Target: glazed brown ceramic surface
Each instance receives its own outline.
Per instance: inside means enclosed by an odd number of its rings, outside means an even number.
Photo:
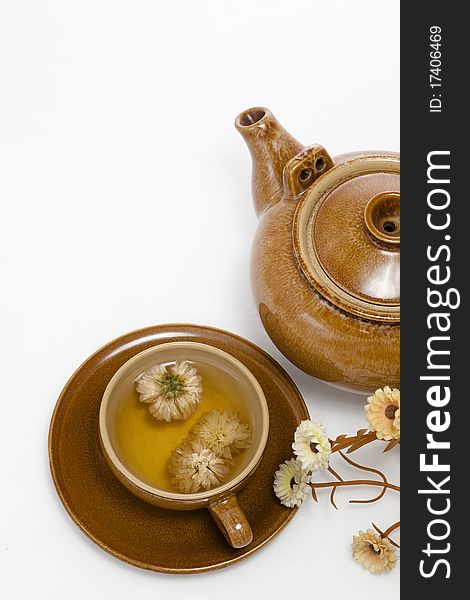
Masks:
[[[232,334],[212,328],[189,325],[167,325],[153,327],[130,333],[106,345],[86,361],[69,380],[58,401],[52,418],[49,436],[49,454],[52,476],[59,496],[72,519],[94,542],[118,558],[137,566],[156,571],[175,573],[190,573],[220,568],[247,557],[267,543],[290,521],[296,511],[280,505],[272,489],[273,475],[280,463],[293,455],[291,447],[293,433],[300,420],[308,418],[308,411],[295,385],[282,368],[267,354],[249,342]],[[176,511],[155,507],[135,496],[116,479],[105,460],[100,445],[98,427],[99,406],[106,386],[119,367],[140,351],[170,341],[192,341],[206,343],[232,354],[252,372],[262,387],[268,403],[270,419],[270,435],[260,464],[253,479],[236,495],[253,531],[253,543],[242,549],[230,548],[207,510]],[[225,512],[232,509],[229,501],[223,508]]]
[[[400,229],[399,200],[399,155],[392,152],[356,152],[332,158],[321,145],[304,148],[283,129],[268,109],[256,108],[240,113],[235,124],[250,148],[253,165],[253,197],[260,221],[252,251],[251,272],[254,295],[263,324],[274,343],[297,366],[321,380],[347,390],[366,394],[384,385],[399,386],[400,299],[399,294]]]
[[[312,287],[335,306],[351,314],[375,321],[390,323],[400,323],[400,270],[399,235],[394,235],[396,226],[392,216],[388,216],[389,198],[393,195],[399,199],[399,192],[380,193],[384,189],[400,190],[399,159],[393,156],[377,156],[368,157],[362,156],[339,164],[327,172],[304,195],[298,204],[295,212],[292,231],[295,255],[301,271]],[[390,235],[384,227],[394,229]],[[388,239],[398,243],[394,246]]]

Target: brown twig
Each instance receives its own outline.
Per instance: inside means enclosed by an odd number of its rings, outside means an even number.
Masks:
[[[381,478],[384,483],[389,483],[384,473],[379,470],[372,467],[368,467],[360,464],[354,461],[350,457],[346,456],[343,452],[339,451],[339,453],[344,460],[349,464],[357,469],[369,472],[376,474]],[[380,493],[375,497],[371,499],[367,500],[350,500],[350,503],[371,503],[375,502],[379,500],[383,497],[386,492],[387,488],[384,486]]]
[[[388,488],[384,487],[381,490],[378,495],[371,499],[363,500],[355,500],[355,499],[348,501],[351,503],[363,504],[374,503],[380,500],[385,494]]]
[[[315,502],[318,502],[318,498],[314,487],[312,485],[311,487],[312,493],[312,497]]]
[[[398,521],[392,525],[384,532],[383,537],[389,537],[390,533],[391,533],[395,530],[400,527],[400,521]]]
[[[378,439],[375,432],[369,431],[366,429],[359,429],[354,436],[348,436],[345,434],[340,435],[334,440],[330,440],[332,452],[342,451],[347,449],[348,454]],[[383,452],[387,452],[401,442],[394,439],[389,441],[383,451]]]
[[[331,492],[330,495],[330,502],[337,511],[339,509],[338,508],[334,500],[334,496],[337,488],[333,487]],[[327,468],[331,474],[332,473],[338,480],[339,481],[344,481],[340,475],[331,467]]]
[[[398,439],[392,439],[387,445],[383,451],[384,453],[387,452],[393,448],[397,445],[400,444],[400,440]]]
[[[335,500],[335,494],[338,487],[359,485],[376,486],[381,487],[380,493],[371,499],[353,500],[348,501],[351,503],[374,503],[381,499],[389,488],[400,493],[400,486],[390,483],[384,473],[377,469],[360,464],[347,455],[364,446],[374,441],[378,440],[376,433],[365,429],[359,429],[354,436],[340,435],[334,440],[330,439],[331,453],[338,452],[345,462],[357,469],[375,474],[380,477],[381,481],[364,479],[344,480],[339,473],[329,466],[328,471],[335,477],[336,481],[324,482],[310,482],[313,499],[318,502],[316,489],[331,487],[330,502],[335,509],[338,510]],[[376,531],[384,538],[389,539],[390,543],[398,548],[401,547],[388,536],[401,525],[399,521],[388,528],[385,532],[381,532],[372,522],[372,524]],[[383,452],[387,452],[400,443],[399,439],[393,439],[388,442]]]
[[[398,521],[392,525],[386,530],[383,533],[373,522],[372,525],[377,532],[381,537],[383,539],[387,538],[390,542],[393,545],[398,548],[400,548],[400,545],[395,542],[389,537],[392,532],[400,527],[400,521]]]
[[[310,483],[312,490],[312,495],[316,501],[318,501],[315,489],[326,487],[333,487],[330,496],[330,501],[334,508],[338,509],[334,499],[335,492],[338,487],[346,485],[364,485],[379,486],[383,488],[378,495],[371,499],[363,500],[350,500],[350,503],[372,503],[381,499],[388,489],[392,489],[396,491],[400,491],[400,487],[389,483],[385,475],[380,470],[362,465],[354,461],[342,452],[339,451],[340,456],[349,464],[357,469],[373,473],[379,476],[382,481],[370,480],[363,480],[361,479],[345,481],[331,466],[327,469],[338,481],[327,482]]]
[[[348,453],[376,440],[377,438],[375,432],[368,432],[367,429],[362,429],[357,431],[356,435],[352,436],[348,436],[344,434],[339,436],[334,440],[330,440],[332,452],[335,452],[347,449]]]
[[[374,480],[342,480],[344,481],[328,482],[310,483],[311,487],[316,489],[325,488],[333,486],[341,486],[362,485],[377,486],[384,487],[388,489],[392,489],[400,493],[400,487],[396,485],[389,483],[382,482]]]

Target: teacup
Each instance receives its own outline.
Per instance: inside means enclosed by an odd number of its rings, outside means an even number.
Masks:
[[[249,545],[253,538],[252,531],[235,495],[252,477],[261,460],[267,442],[269,427],[269,414],[266,399],[261,387],[249,369],[238,360],[226,352],[207,344],[187,341],[176,341],[162,344],[148,349],[134,356],[119,368],[108,384],[102,398],[99,416],[99,428],[101,445],[108,464],[115,475],[128,489],[140,498],[159,507],[176,510],[190,510],[207,508],[230,545],[237,549]],[[180,493],[157,487],[138,476],[128,465],[119,448],[115,426],[117,413],[125,391],[131,387],[138,376],[156,363],[169,363],[180,360],[185,360],[223,370],[242,394],[249,416],[251,427],[251,441],[249,446],[244,452],[241,462],[220,485],[209,490],[195,493]]]

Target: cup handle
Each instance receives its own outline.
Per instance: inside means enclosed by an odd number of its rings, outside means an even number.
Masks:
[[[210,505],[208,509],[226,539],[231,546],[235,548],[242,548],[250,544],[253,539],[253,534],[250,526],[244,514],[239,505],[235,495],[232,495]]]

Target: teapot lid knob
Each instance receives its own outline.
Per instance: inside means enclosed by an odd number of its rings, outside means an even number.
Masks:
[[[396,247],[400,245],[400,193],[387,191],[374,195],[367,203],[364,209],[364,219],[366,227],[373,240],[384,247]]]

